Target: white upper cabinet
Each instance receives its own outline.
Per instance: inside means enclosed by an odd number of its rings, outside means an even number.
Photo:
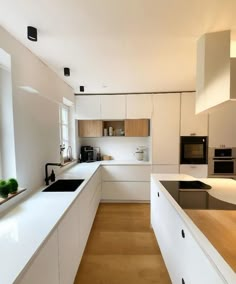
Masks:
[[[208,134],[208,114],[195,114],[195,93],[182,93],[181,96],[181,128],[180,126],[181,132],[181,136],[189,136],[193,135],[200,136],[207,136]]]
[[[126,100],[126,114],[128,119],[148,118],[150,119],[152,115],[153,105],[152,99],[152,95],[146,94],[139,94],[135,95],[127,95]]]
[[[221,106],[220,104],[236,98],[236,85],[234,77],[235,77],[236,61],[234,58],[230,59],[230,31],[220,31],[222,32],[209,33],[204,35],[198,40],[197,47],[197,82],[196,86],[197,90],[196,101],[196,113],[208,110],[210,111],[212,107]]]
[[[236,147],[236,121],[235,117],[236,111],[236,102],[231,102],[230,104],[226,104],[220,109],[216,111],[209,114],[209,147]]]
[[[75,103],[76,101],[75,108],[75,118],[83,120],[82,119],[86,120],[93,119],[100,119],[101,117],[101,96],[99,95],[83,95],[79,96],[76,96]]]
[[[152,119],[152,160],[153,164],[163,164],[161,165],[170,164],[179,164],[179,157],[180,123],[180,94],[167,94],[155,95],[153,96],[154,108]]]
[[[124,95],[101,95],[101,119],[125,119],[126,115],[126,96]]]

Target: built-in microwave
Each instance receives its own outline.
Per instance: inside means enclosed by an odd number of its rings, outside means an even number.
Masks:
[[[208,152],[208,137],[204,136],[181,136],[180,143],[180,164],[207,164],[208,160],[208,156],[207,158]]]
[[[234,176],[236,173],[236,159],[235,161],[236,155],[236,148],[210,148],[209,151],[209,166],[208,168],[209,176],[217,176],[215,175],[224,176]]]

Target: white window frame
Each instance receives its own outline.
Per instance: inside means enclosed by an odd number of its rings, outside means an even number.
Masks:
[[[71,141],[70,136],[71,138],[70,131],[70,107],[64,104],[61,104],[60,107],[59,116],[60,134],[60,145],[67,145],[63,152],[63,157],[66,158],[67,158],[67,152],[68,146],[71,146]],[[66,111],[67,115],[67,122],[62,121],[62,111]],[[65,137],[63,133],[63,128],[66,128],[67,130],[68,135],[68,139],[65,139]]]

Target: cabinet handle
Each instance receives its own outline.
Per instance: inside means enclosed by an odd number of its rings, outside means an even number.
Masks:
[[[196,133],[190,133],[190,136],[196,136]]]
[[[185,238],[185,233],[183,229],[182,228],[181,233],[182,237]]]
[[[159,198],[160,196],[159,191],[157,194]]]
[[[185,284],[185,282],[183,278],[182,279],[182,284]]]

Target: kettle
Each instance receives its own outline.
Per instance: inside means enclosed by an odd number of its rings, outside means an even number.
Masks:
[[[137,149],[137,150],[134,154],[137,160],[142,161],[144,156],[144,154],[143,150],[141,150]]]

